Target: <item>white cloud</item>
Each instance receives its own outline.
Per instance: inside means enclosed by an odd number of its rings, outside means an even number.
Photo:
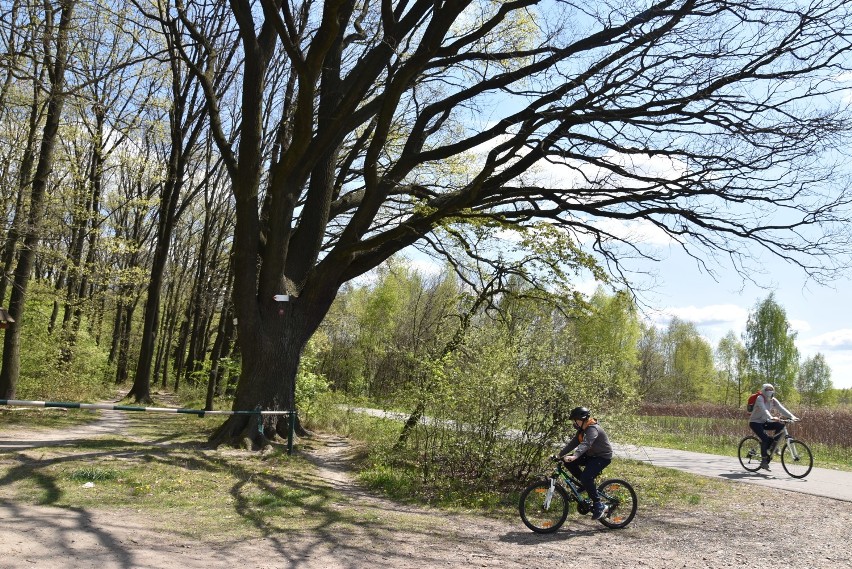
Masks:
[[[793,319],[789,319],[788,322],[791,328],[795,331],[799,333],[805,333],[811,331],[812,327],[809,321]]]
[[[815,336],[801,341],[802,345],[814,351],[852,351],[852,329],[840,329]]]
[[[717,305],[699,306],[667,307],[657,312],[653,319],[654,323],[662,323],[666,326],[673,316],[693,323],[700,327],[716,327],[725,326],[736,331],[743,330],[748,317],[748,309],[734,304],[715,304]]]
[[[588,223],[615,237],[631,243],[639,243],[657,246],[669,246],[675,243],[671,236],[656,225],[646,220],[637,220],[629,221],[609,219],[601,219],[599,220],[589,220]]]

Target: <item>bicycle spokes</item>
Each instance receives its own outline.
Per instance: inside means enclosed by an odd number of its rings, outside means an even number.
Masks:
[[[613,528],[620,528],[625,526],[632,520],[636,513],[638,503],[635,492],[631,486],[627,482],[617,479],[602,482],[598,489],[601,499],[607,507],[607,513],[599,520],[603,525]]]
[[[542,533],[549,533],[558,529],[564,522],[568,513],[568,496],[564,489],[556,485],[554,480],[542,480],[527,487],[521,494],[519,506],[522,519],[527,526],[534,531]]]

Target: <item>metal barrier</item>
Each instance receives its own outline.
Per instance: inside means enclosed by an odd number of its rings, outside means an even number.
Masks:
[[[225,411],[179,408],[151,407],[145,407],[122,405],[56,402],[16,400],[6,400],[0,399],[0,405],[32,407],[83,409],[106,410],[141,412],[159,412],[196,415],[200,418],[210,415],[289,415],[287,453],[292,455],[293,439],[297,411],[265,411],[261,410],[241,411]],[[258,432],[263,435],[263,423],[258,421]]]

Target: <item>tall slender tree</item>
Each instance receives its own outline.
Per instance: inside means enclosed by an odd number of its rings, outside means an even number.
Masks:
[[[224,36],[222,28],[227,22],[218,11],[194,22],[200,34],[212,39],[201,45],[194,44],[186,45],[176,30],[176,17],[165,2],[154,2],[155,11],[151,12],[139,2],[133,2],[149,20],[157,22],[165,40],[168,66],[170,71],[171,107],[169,111],[169,145],[167,150],[166,173],[161,189],[156,240],[145,302],[141,343],[133,384],[128,394],[138,402],[150,402],[151,370],[155,351],[161,308],[162,285],[175,225],[190,202],[204,185],[198,181],[192,183],[192,161],[199,158],[196,153],[198,141],[205,131],[206,110],[200,84],[192,79],[191,68],[205,67],[206,87],[219,97],[232,76],[219,71],[229,69],[228,62],[235,50],[233,46],[216,39]],[[221,66],[207,66],[206,57],[208,50],[216,52],[216,60]],[[200,173],[199,178],[203,179],[208,173]],[[219,2],[212,5],[222,8]]]
[[[36,166],[31,185],[27,223],[22,242],[22,246],[13,275],[13,286],[8,310],[14,321],[6,331],[4,339],[2,365],[0,372],[0,394],[7,399],[14,399],[20,371],[20,332],[23,321],[25,302],[37,248],[41,237],[40,233],[45,205],[45,195],[49,186],[62,110],[68,95],[66,89],[66,73],[69,63],[69,35],[73,21],[72,16],[77,0],[60,0],[55,5],[46,1],[44,5],[45,34],[44,39],[44,61],[49,79],[46,116]]]
[[[782,306],[775,299],[773,292],[763,300],[758,302],[749,315],[744,336],[744,341],[749,363],[752,389],[758,389],[762,383],[772,383],[780,394],[791,394],[794,390],[799,364],[799,353],[795,343],[797,333],[792,329]]]
[[[748,377],[747,354],[742,343],[733,331],[729,331],[719,342],[716,349],[716,361],[720,384],[714,399],[723,404],[731,404],[738,406],[743,402],[744,396],[750,386],[747,385]]]

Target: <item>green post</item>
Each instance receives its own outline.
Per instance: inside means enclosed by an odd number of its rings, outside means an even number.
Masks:
[[[289,414],[289,421],[288,438],[287,449],[288,455],[292,455],[293,442],[293,438],[295,426],[295,422],[296,414],[295,409],[292,409]]]

